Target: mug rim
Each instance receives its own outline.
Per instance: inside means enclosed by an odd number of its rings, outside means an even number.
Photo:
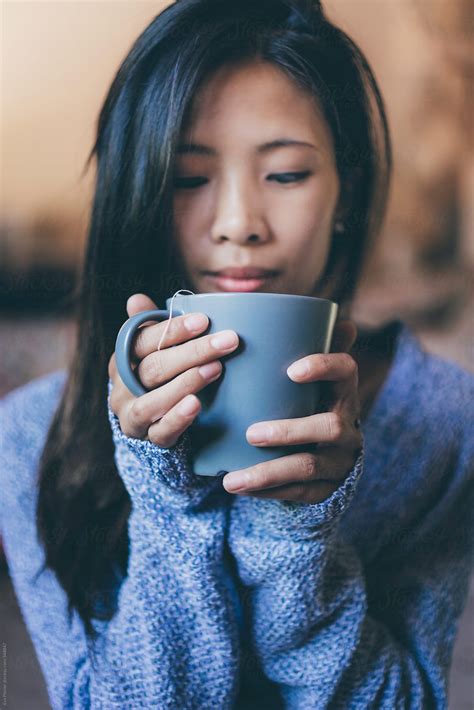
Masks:
[[[207,293],[189,294],[179,294],[174,296],[174,300],[175,302],[179,299],[188,297],[197,298],[209,296],[216,297],[245,297],[254,296],[262,297],[285,298],[306,299],[312,301],[320,301],[330,303],[337,306],[338,304],[330,299],[312,296],[309,296],[297,294],[275,293],[267,292],[205,292]],[[172,300],[173,296],[169,296],[166,300],[167,302]]]

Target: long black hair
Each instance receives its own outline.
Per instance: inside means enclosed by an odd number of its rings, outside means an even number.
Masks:
[[[67,594],[69,614],[78,611],[88,635],[95,636],[91,619],[110,619],[116,611],[109,592],[115,578],[127,574],[130,499],[115,466],[113,442],[107,415],[108,364],[120,326],[127,319],[126,302],[131,293],[146,292],[161,308],[168,296],[180,288],[189,288],[181,269],[172,237],[173,171],[175,151],[196,91],[218,66],[261,59],[276,66],[318,101],[332,133],[342,194],[347,195],[344,233],[333,235],[329,257],[321,281],[321,290],[329,286],[332,298],[342,305],[351,302],[368,247],[382,224],[391,174],[390,139],[383,102],[372,72],[362,52],[344,32],[329,22],[317,0],[179,0],[158,15],[136,40],[115,75],[99,114],[96,138],[85,167],[96,158],[96,181],[85,256],[76,292],[77,341],[61,398],[50,426],[39,466],[37,517],[38,534],[45,551],[44,567],[52,569]]]

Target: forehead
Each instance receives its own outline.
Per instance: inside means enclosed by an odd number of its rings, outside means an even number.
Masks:
[[[322,143],[331,143],[331,133],[315,97],[303,89],[281,69],[268,62],[259,61],[240,65],[223,66],[205,81],[194,97],[183,132],[184,141],[201,138],[206,144],[238,135],[243,140],[263,142],[261,137],[292,135],[301,140]]]

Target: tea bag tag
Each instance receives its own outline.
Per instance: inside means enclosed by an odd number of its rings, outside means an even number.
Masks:
[[[172,317],[173,307],[173,303],[175,296],[181,293],[187,293],[192,295],[196,295],[195,293],[189,290],[185,289],[180,289],[174,293],[171,300],[170,309],[170,313],[168,321],[165,329],[161,337],[157,350],[159,351],[161,347],[162,342],[168,330]]]

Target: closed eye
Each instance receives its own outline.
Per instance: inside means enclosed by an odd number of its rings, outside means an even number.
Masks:
[[[297,182],[301,181],[305,179],[311,175],[311,171],[304,171],[306,172],[286,173],[270,175],[268,179],[274,179],[281,184],[285,184],[293,182]]]
[[[196,177],[190,178],[176,178],[174,182],[174,187],[178,189],[193,189],[205,183],[207,179]]]
[[[297,182],[304,180],[312,174],[311,171],[288,173],[274,174],[268,175],[268,180],[272,180],[277,182],[280,184],[285,184]],[[187,178],[176,178],[174,184],[175,188],[180,189],[194,189],[204,184],[207,182],[206,178],[196,177],[191,177]]]

